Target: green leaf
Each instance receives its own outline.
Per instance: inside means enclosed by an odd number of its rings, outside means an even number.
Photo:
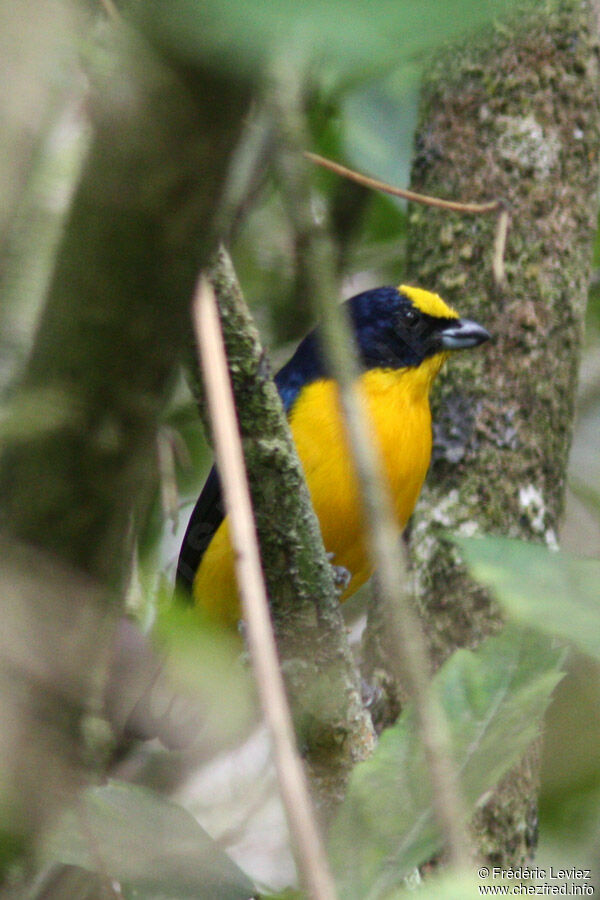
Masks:
[[[582,654],[570,654],[568,661],[568,673],[556,693],[545,721],[541,774],[541,789],[538,799],[541,839],[540,848],[549,840],[561,845],[561,853],[555,858],[566,859],[570,854],[572,860],[590,858],[595,854],[600,832],[600,719],[597,712],[600,707],[600,664]]]
[[[335,3],[325,3],[321,0],[265,0],[250,5],[244,0],[168,0],[147,0],[138,7],[143,24],[156,35],[156,39],[179,54],[218,66],[256,74],[256,67],[275,54],[283,59],[334,61],[339,70],[347,75],[358,70],[377,72],[384,66],[414,65],[414,56],[492,20],[516,4],[510,0],[448,0],[443,5],[436,0],[339,0]]]
[[[516,620],[573,642],[583,650],[600,660],[600,560],[578,558],[564,551],[554,552],[541,545],[500,537],[454,538],[473,576],[491,589],[507,613]]]
[[[142,787],[111,780],[106,786],[90,788],[85,791],[77,807],[65,813],[57,827],[48,838],[42,854],[47,865],[60,863],[79,867],[119,881],[126,895],[159,900],[245,900],[256,895],[256,889],[248,878],[183,808]]]
[[[554,688],[561,677],[559,670],[561,653],[551,647],[543,636],[511,628],[484,642],[477,651],[457,650],[436,675],[432,683],[449,721],[453,751],[465,799],[471,809],[520,758],[539,731],[540,722]],[[412,709],[408,707],[395,726],[384,733],[374,756],[354,769],[348,793],[332,826],[330,845],[332,861],[341,895],[348,900],[374,900],[401,883],[406,875],[441,849],[440,835],[431,811],[431,789]]]
[[[77,423],[77,415],[70,399],[66,394],[51,387],[26,390],[19,397],[18,402],[12,401],[0,405],[0,441],[14,442],[35,440],[61,428],[70,422]]]
[[[251,671],[244,662],[243,645],[239,635],[205,620],[189,602],[172,602],[170,585],[161,585],[152,635],[164,662],[162,680],[155,682],[150,693],[150,709],[165,707],[172,710],[165,718],[165,727],[173,732],[170,740],[161,739],[169,746],[187,746],[192,740],[197,751],[202,746],[212,755],[230,745],[253,726],[256,720],[255,690]]]
[[[417,119],[418,97],[418,80],[409,92],[404,84],[397,88],[394,79],[388,77],[365,86],[348,94],[343,101],[343,109],[345,125],[345,140],[351,164],[362,172],[377,173],[377,178],[400,187],[408,185],[413,152],[413,142]]]
[[[444,873],[439,877],[427,878],[422,885],[417,878],[418,892],[415,892],[415,886],[413,879],[409,879],[409,883],[405,889],[396,889],[385,895],[384,900],[412,900],[416,897],[420,900],[463,900],[480,896],[479,885],[486,883],[481,879],[476,879],[471,872]]]

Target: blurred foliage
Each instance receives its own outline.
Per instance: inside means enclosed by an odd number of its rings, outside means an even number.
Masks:
[[[268,0],[250,5],[242,0],[130,0],[116,5],[135,26],[139,24],[170,57],[191,66],[223,68],[256,84],[268,72],[271,57],[285,58],[306,76],[310,149],[397,184],[407,182],[417,104],[417,75],[426,55],[443,42],[469,35],[513,5],[509,0],[347,0],[343,2]],[[100,2],[56,2],[46,5],[24,0],[20,4],[0,3],[0,65],[5,88],[0,97],[0,384],[0,440],[31,438],[45,410],[44,427],[50,429],[73,412],[51,393],[37,392],[17,409],[10,402],[11,381],[26,359],[45,299],[62,231],[89,147],[88,74],[106,63],[107,28]],[[182,808],[141,787],[113,781],[84,791],[46,834],[41,853],[47,865],[66,864],[118,878],[127,897],[248,897],[254,885]],[[171,572],[190,502],[194,502],[210,459],[192,394],[180,379],[163,423],[176,434],[170,472],[163,468],[160,477],[174,479],[182,499],[178,524],[157,500],[139,534],[141,601],[135,612],[144,623],[156,618],[158,639],[175,692],[199,704],[206,724],[205,741],[213,750],[244,729],[253,712],[251,690],[236,647],[179,610],[160,605],[164,571]],[[535,735],[558,674],[558,653],[536,634],[510,630],[475,652],[459,651],[438,674],[435,684],[451,720],[467,798],[473,803],[501,776]],[[375,757],[358,769],[333,831],[332,849],[343,897],[400,896],[399,878],[438,849],[439,841],[429,806],[429,788],[410,710],[384,737]],[[565,852],[567,864],[598,850],[600,786],[599,729],[600,669],[588,656],[574,656],[548,716],[541,805],[542,853]],[[247,131],[266,152],[239,156],[255,167],[252,192],[232,230],[232,251],[240,279],[277,366],[311,323],[307,305],[299,307],[293,235],[283,209],[277,181],[268,167],[270,124],[259,101],[248,112]],[[496,589],[510,616],[577,643],[582,650],[599,655],[598,563],[581,563],[568,556],[497,539],[461,544],[476,573]],[[314,172],[314,214],[329,216],[337,243],[338,274],[346,295],[380,283],[399,283],[404,273],[406,214],[400,202],[355,188],[322,171]],[[43,758],[54,749],[44,704],[27,698],[27,722],[18,721],[18,699],[25,686],[12,678],[16,647],[29,664],[35,654],[24,641],[33,604],[17,591],[4,618],[2,674],[3,761],[0,784],[0,809],[8,811],[16,788],[38,795],[38,781],[8,766],[19,753],[18,726]],[[571,478],[600,522],[598,453],[600,380],[593,367]],[[22,836],[8,814],[0,832],[0,864],[10,875],[23,851]],[[585,358],[593,362],[600,352],[600,282],[596,278],[590,297]],[[69,605],[63,621],[49,622],[43,652],[37,655],[30,680],[37,685],[39,658],[59,654],[56,630],[77,626]],[[476,895],[471,882],[441,879],[423,890],[422,897],[450,898]],[[78,663],[90,679],[92,653],[84,646]],[[596,238],[595,265],[600,269],[600,238]],[[77,762],[66,781],[82,776]],[[3,574],[3,596],[8,595],[9,577]]]
[[[453,539],[461,550],[475,578],[491,588],[510,617],[522,623],[572,642],[582,650],[600,660],[600,560],[578,558],[563,551],[550,552],[545,546],[527,543],[502,537],[458,538]]]
[[[546,720],[540,798],[540,865],[592,867],[600,863],[600,680],[600,560],[576,557],[563,551],[550,551],[546,547],[497,537],[481,538],[454,538],[474,576],[490,587],[510,618],[556,636],[557,641],[571,643],[578,652],[572,654],[566,666],[567,676],[560,684]]]
[[[548,640],[528,631],[505,629],[500,636],[487,639],[476,651],[457,650],[435,675],[432,683],[451,729],[452,757],[456,760],[464,796],[471,809],[512,768],[539,732],[540,724],[554,688],[560,679],[561,652],[551,648]],[[397,723],[383,733],[373,756],[354,768],[348,792],[331,828],[330,849],[341,895],[348,900],[385,897],[391,888],[400,885],[413,869],[433,858],[441,848],[441,838],[431,810],[431,789],[412,708],[406,708]]]
[[[65,811],[56,826],[48,834],[41,852],[44,863],[49,866],[60,864],[74,866],[119,880],[121,893],[128,900],[163,900],[167,897],[195,900],[246,900],[255,893],[255,888],[247,877],[202,829],[190,814],[177,805],[139,786],[110,781],[105,785],[84,791],[74,809]]]
[[[203,699],[202,710],[202,730],[210,735],[206,744],[214,752],[218,739],[226,745],[255,717],[253,681],[240,656],[242,644],[238,635],[225,632],[210,622],[203,622],[195,610],[188,605],[173,603],[170,598],[159,606],[153,634],[160,650],[164,654],[168,680],[178,693],[198,694],[200,685]]]
[[[600,664],[588,656],[573,654],[567,663],[567,675],[558,689],[546,721],[542,763],[542,787],[539,799],[540,837],[540,861],[557,865],[580,865],[597,871],[600,864],[600,716]]]
[[[89,130],[79,107],[82,83],[78,57],[83,25],[82,13],[75,3],[63,2],[41,8],[34,2],[25,0],[18,11],[5,2],[0,5],[0,73],[4,90],[0,92],[0,249],[0,386],[6,383],[26,356],[39,313],[44,301],[61,231],[88,144]],[[27,21],[26,36],[22,31]]]
[[[310,65],[317,61],[339,77],[349,80],[370,78],[392,67],[412,74],[416,58],[440,43],[464,34],[502,14],[513,5],[509,0],[450,0],[442,6],[435,0],[377,0],[336,0],[328,3],[312,0],[299,5],[291,0],[269,0],[250,6],[238,0],[222,0],[203,3],[201,7],[193,0],[173,0],[168,4],[158,0],[146,0],[133,6],[142,23],[158,41],[192,60],[251,73],[255,67],[276,56]]]

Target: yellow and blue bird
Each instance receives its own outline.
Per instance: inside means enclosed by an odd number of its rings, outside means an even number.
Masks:
[[[479,346],[491,336],[478,322],[463,318],[438,295],[416,287],[402,286],[371,289],[346,301],[361,366],[358,386],[364,400],[393,503],[399,532],[404,528],[416,504],[431,460],[432,427],[429,397],[434,380],[451,351]],[[329,374],[318,327],[306,336],[275,378],[303,469],[325,546],[334,565],[347,570],[350,578],[341,600],[353,594],[373,573],[368,553],[358,483],[341,412],[337,386]],[[179,556],[177,575],[178,586],[192,593],[195,604],[211,618],[225,625],[235,625],[241,616],[231,546],[217,472],[213,467],[192,513]]]

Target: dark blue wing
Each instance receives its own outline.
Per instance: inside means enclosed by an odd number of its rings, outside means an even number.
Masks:
[[[194,577],[203,556],[225,515],[224,504],[219,477],[216,469],[213,465],[192,513],[183,540],[177,565],[176,582],[176,587],[182,591],[191,593]]]

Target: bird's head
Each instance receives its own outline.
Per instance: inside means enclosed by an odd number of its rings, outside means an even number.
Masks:
[[[398,288],[384,287],[370,290],[356,296],[348,301],[361,360],[367,368],[394,368],[417,367],[428,358],[445,355],[451,351],[473,347],[487,341],[490,336],[486,329],[472,320],[460,318],[456,311],[435,294],[419,288],[402,285]]]
[[[427,391],[449,351],[474,347],[490,338],[488,331],[472,320],[463,319],[436,294],[417,288],[402,285],[398,288],[382,287],[366,291],[345,302],[352,322],[361,363],[366,370],[383,369],[408,369],[414,374],[418,372],[419,378]],[[303,387],[319,379],[328,377],[329,369],[322,351],[318,327],[303,340],[290,360],[276,375],[275,380],[286,410],[290,410]]]

